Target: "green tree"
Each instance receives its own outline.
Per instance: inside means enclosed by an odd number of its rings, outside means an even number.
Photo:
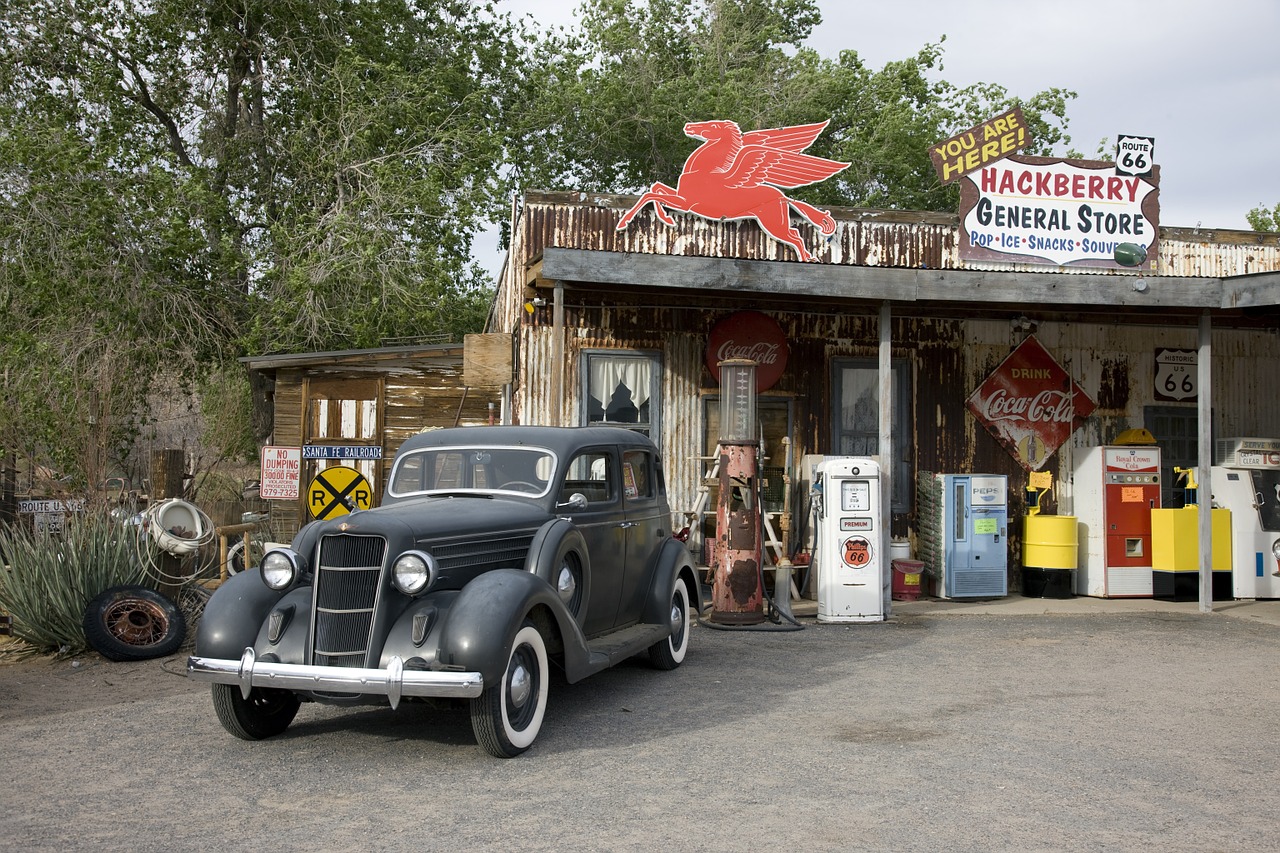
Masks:
[[[829,61],[803,45],[821,16],[813,0],[585,0],[580,29],[563,37],[561,63],[553,73],[557,81],[537,116],[550,156],[532,182],[602,191],[640,191],[656,180],[671,182],[694,147],[681,131],[687,121],[721,118],[735,120],[744,130],[830,120],[830,124],[808,152],[852,163],[847,171],[795,195],[817,203],[933,210],[956,210],[956,188],[941,186],[928,158],[928,146],[1016,105],[1022,107],[1036,144],[1030,153],[1050,153],[1055,146],[1068,144],[1066,108],[1075,93],[1055,88],[1019,100],[999,85],[983,84],[962,88],[929,79],[943,57],[941,44],[925,45],[916,55],[873,70],[852,49]]]
[[[472,232],[506,214],[510,177],[501,167],[530,155],[511,141],[509,114],[530,91],[522,70],[535,52],[522,30],[484,4],[455,0],[392,0],[375,4],[333,0],[5,0],[0,7],[0,304],[10,321],[0,345],[0,447],[46,456],[92,480],[113,453],[123,452],[148,418],[147,399],[157,374],[195,382],[243,354],[374,346],[391,337],[456,336],[479,327],[489,302],[482,275],[468,260]]]
[[[1250,210],[1246,215],[1246,219],[1253,230],[1258,231],[1280,231],[1280,203],[1271,209],[1261,205]]]

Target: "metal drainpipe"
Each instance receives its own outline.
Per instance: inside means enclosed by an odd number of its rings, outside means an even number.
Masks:
[[[563,426],[564,381],[565,377],[565,338],[564,293],[563,282],[556,280],[553,290],[553,360],[555,365],[553,375],[551,408],[553,412],[552,423],[556,426]]]

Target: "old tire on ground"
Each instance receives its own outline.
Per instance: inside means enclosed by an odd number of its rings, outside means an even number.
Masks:
[[[491,755],[501,758],[515,757],[529,748],[537,737],[545,715],[549,682],[548,660],[544,639],[532,623],[526,620],[513,640],[506,668],[498,684],[488,686],[480,696],[471,700],[471,720],[477,742]]]
[[[123,585],[108,589],[91,600],[84,611],[83,626],[86,639],[91,648],[113,661],[137,661],[168,655],[177,651],[185,638],[186,622],[180,609],[172,600],[150,588],[134,585]]]
[[[292,691],[255,687],[250,690],[249,698],[245,700],[238,685],[212,684],[213,705],[219,721],[229,733],[244,740],[259,740],[277,735],[285,731],[293,720],[300,706],[300,699]]]
[[[648,648],[651,663],[658,669],[669,670],[677,668],[682,662],[687,652],[692,611],[687,587],[684,578],[677,578],[674,585],[669,612],[672,634],[668,637]]]

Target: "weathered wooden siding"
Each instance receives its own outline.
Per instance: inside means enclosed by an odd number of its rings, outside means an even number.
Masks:
[[[423,359],[413,367],[372,368],[370,364],[308,368],[281,368],[275,374],[274,424],[273,445],[300,446],[313,442],[309,427],[307,395],[340,393],[345,382],[378,389],[378,422],[375,433],[379,436],[384,455],[378,471],[379,482],[373,484],[380,494],[399,446],[410,436],[427,429],[487,424],[491,401],[500,412],[500,396],[496,389],[466,389],[463,383],[461,357]],[[309,518],[302,494],[298,502],[270,501],[273,528],[293,533]],[[315,474],[314,464],[304,463],[301,476],[302,492]]]

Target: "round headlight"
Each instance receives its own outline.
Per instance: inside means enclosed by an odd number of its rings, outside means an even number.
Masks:
[[[1280,560],[1280,539],[1273,542],[1272,549],[1273,556],[1278,560]]]
[[[262,577],[267,586],[274,590],[284,590],[294,583],[298,575],[297,562],[289,550],[272,550],[264,555],[261,562],[261,569]]]
[[[430,554],[420,551],[409,551],[400,555],[393,564],[392,576],[395,587],[401,592],[408,595],[417,595],[429,587],[434,580],[438,571],[436,561]]]

